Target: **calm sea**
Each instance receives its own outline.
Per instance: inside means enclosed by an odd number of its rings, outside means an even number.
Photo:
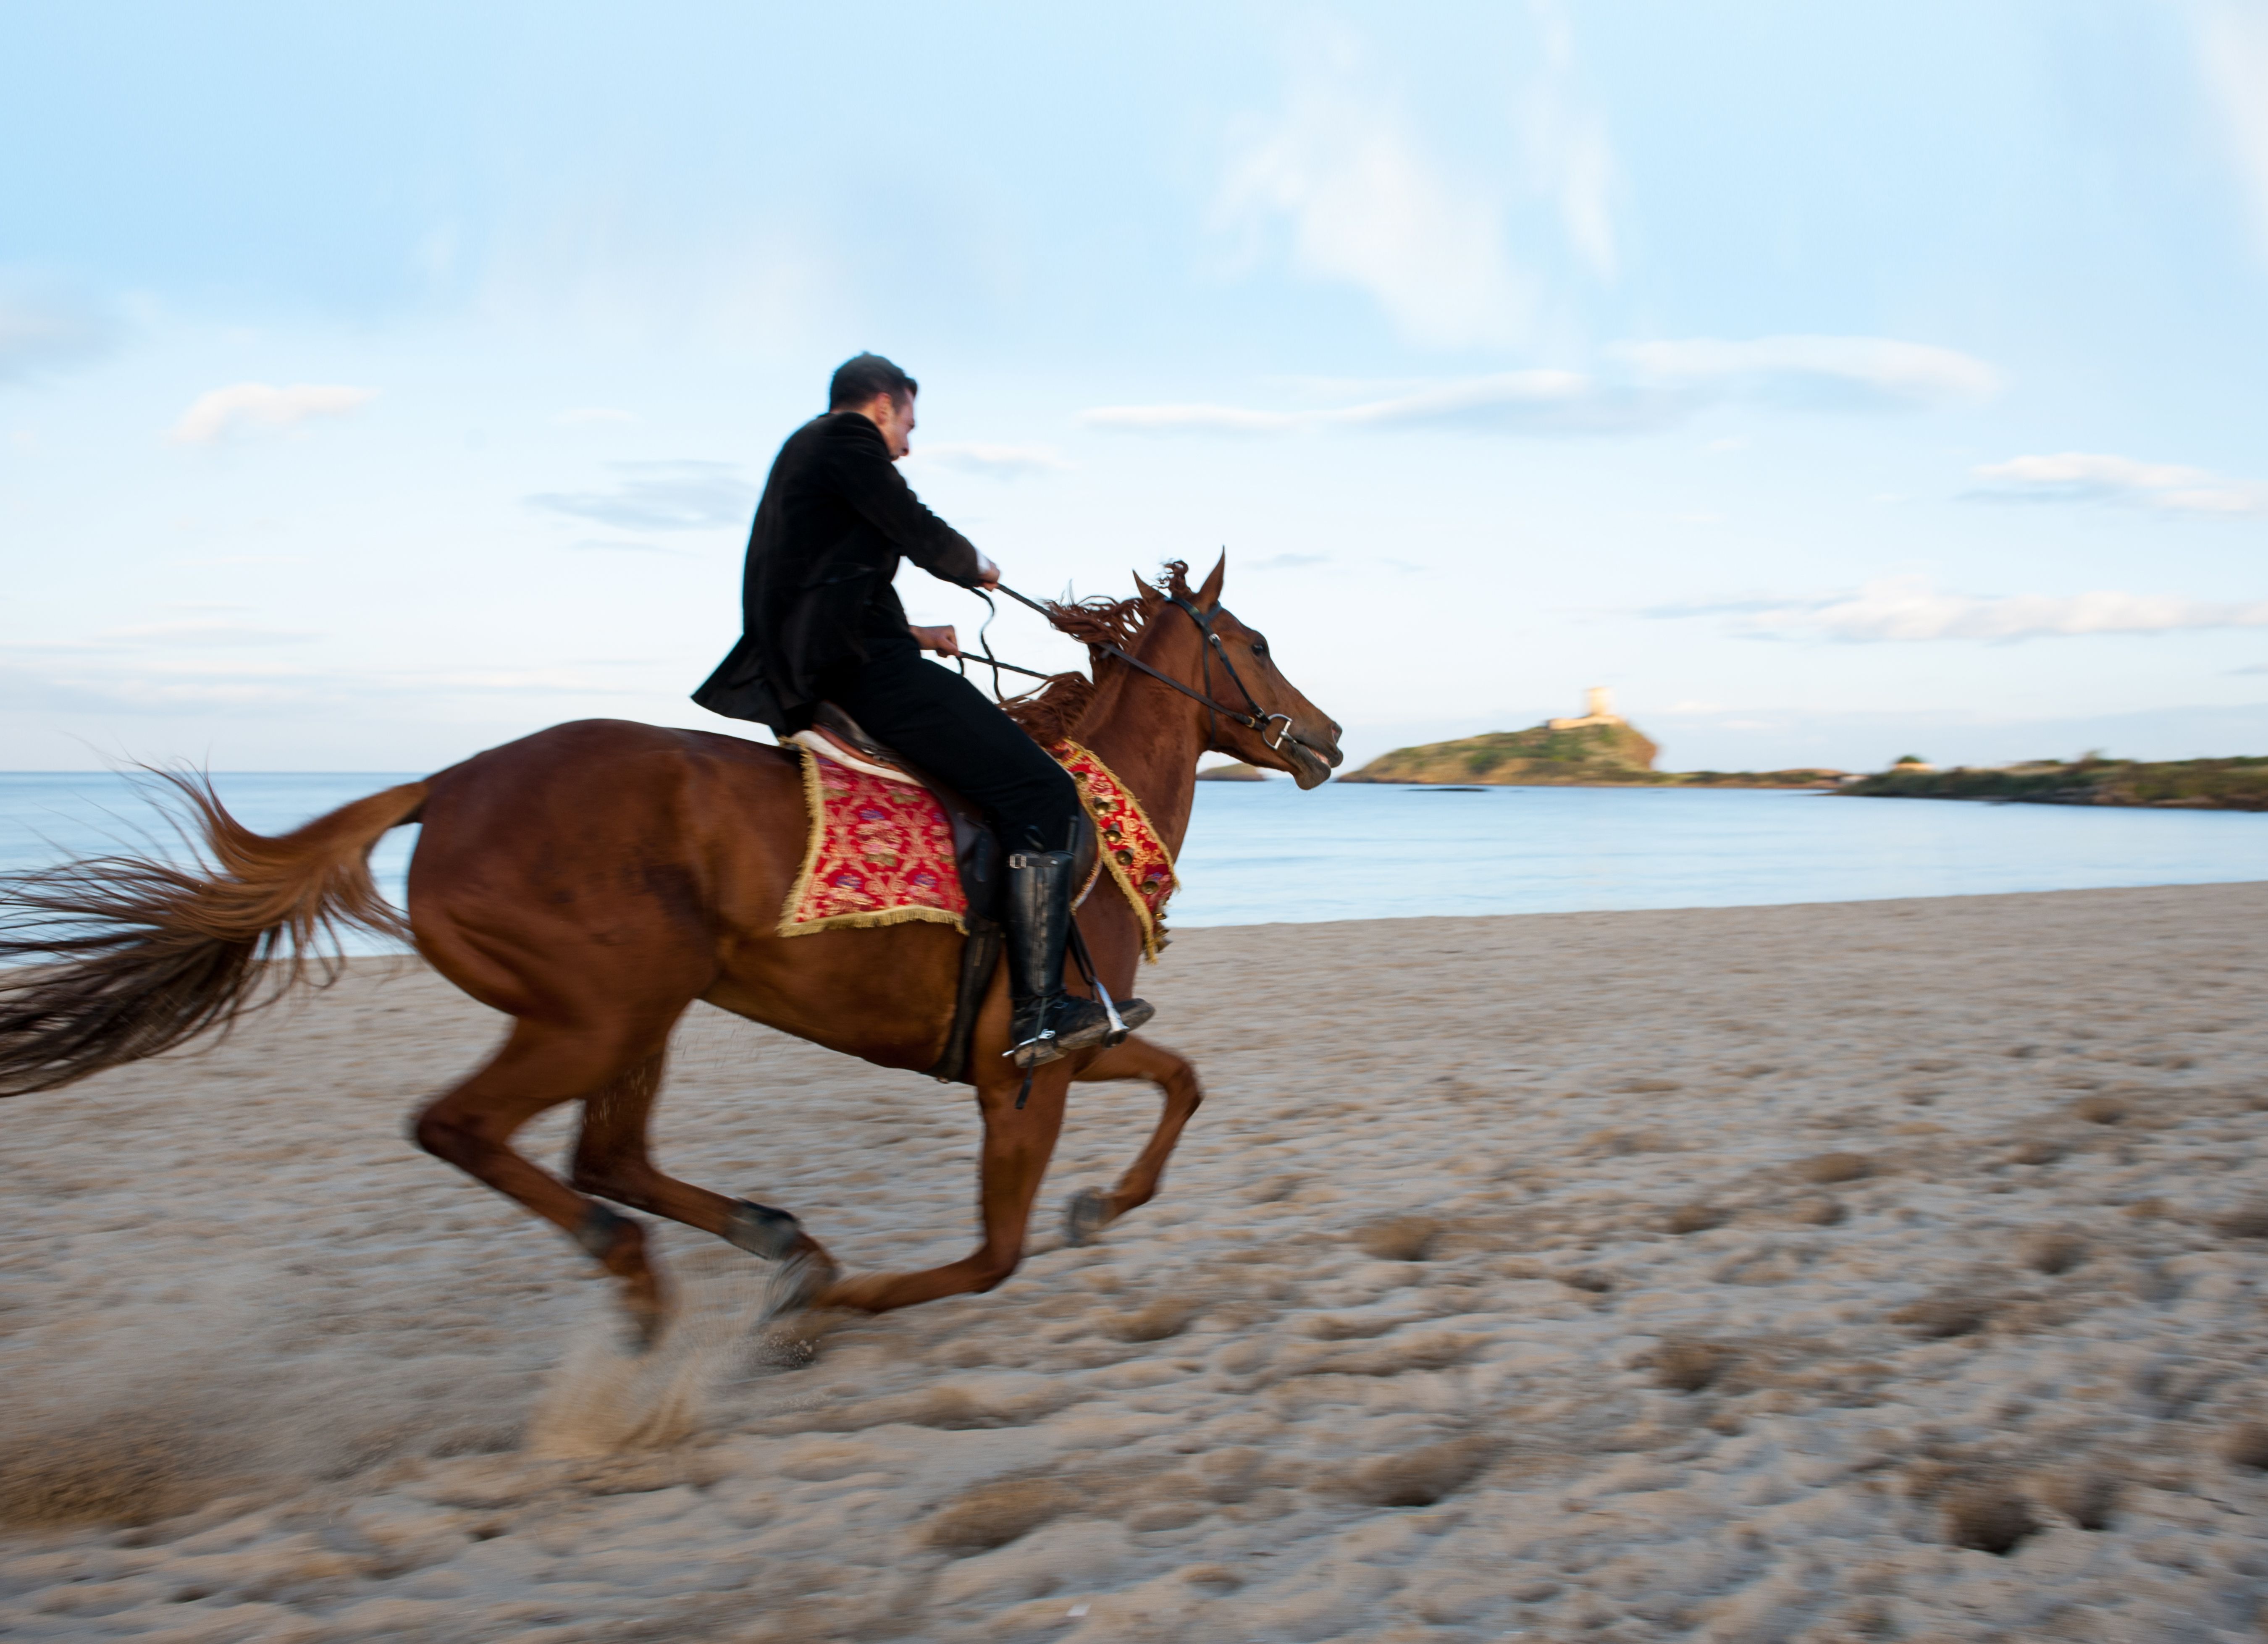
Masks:
[[[1288,782],[1201,784],[1171,920],[1180,926],[1432,915],[1771,904],[2268,879],[2268,814],[2146,811],[1856,798],[1807,793],[1505,787],[1475,791],[1335,785],[1302,794]],[[0,869],[33,868],[65,858],[170,842],[136,782],[107,774],[0,774]],[[225,774],[214,779],[225,801],[247,826],[276,832],[412,775]],[[390,834],[373,858],[382,883],[398,901],[416,828]]]
[[[1430,789],[1331,784],[1304,795],[1288,782],[1202,784],[1171,917],[1182,924],[1776,904],[2268,879],[2268,814],[2151,811],[1861,798],[1811,792],[1557,788]]]

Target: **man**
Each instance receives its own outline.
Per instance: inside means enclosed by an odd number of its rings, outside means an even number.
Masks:
[[[1012,1007],[1011,1056],[1026,1069],[1104,1041],[1110,1024],[1099,1002],[1068,994],[1063,983],[1078,830],[1090,826],[1071,777],[967,679],[922,660],[921,650],[959,655],[953,628],[912,628],[892,584],[902,555],[939,578],[968,588],[997,585],[998,569],[919,502],[893,465],[909,452],[918,385],[890,361],[867,352],[843,363],[832,377],[828,411],[792,434],[775,460],[755,515],[745,566],[743,636],[693,700],[719,715],[765,723],[784,738],[808,727],[821,701],[834,702],[868,732],[983,811],[1006,851],[1005,940]],[[1120,1002],[1121,1019],[1136,1027],[1153,1014],[1144,1002]]]

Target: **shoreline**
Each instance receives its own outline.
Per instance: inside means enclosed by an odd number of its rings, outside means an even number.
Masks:
[[[1234,924],[1174,926],[1168,920],[1169,934],[1299,931],[1439,925],[1445,921],[1476,923],[1551,920],[1639,919],[1660,916],[1769,914],[1798,912],[1968,906],[1991,902],[2029,903],[2046,899],[2131,897],[2161,892],[2198,892],[2221,888],[2268,887],[2268,871],[2257,878],[1972,892],[1923,897],[1847,898],[1805,901],[1532,910],[1511,913],[1408,914],[1316,921],[1260,921]],[[1152,974],[1156,967],[1145,965],[1143,974]]]
[[[2097,794],[2073,794],[1923,793],[1889,791],[1856,792],[1849,789],[1829,789],[1838,796],[2005,805],[2011,804],[2048,805],[2105,809],[2268,813],[2268,804],[2202,797],[2156,799],[2106,796]]]
[[[1174,940],[1195,932],[1220,936],[1313,931],[1352,934],[1373,928],[1432,928],[1449,921],[1484,926],[1498,922],[1556,920],[1639,919],[1660,916],[1763,914],[1910,906],[1919,909],[1992,902],[2025,903],[2048,899],[2129,897],[2156,892],[2268,886],[2268,872],[2257,878],[1971,892],[1926,897],[1845,898],[1804,901],[1531,910],[1510,913],[1379,915],[1349,919],[1253,921],[1217,924],[1174,924],[1168,914],[1167,935]],[[340,956],[348,968],[407,965],[405,972],[439,977],[416,950],[406,947],[382,950],[350,950]],[[1173,962],[1169,955],[1156,965],[1144,964],[1138,975],[1152,979]],[[43,968],[27,965],[0,965],[0,974]],[[307,1002],[320,1000],[321,991],[311,986],[303,992]],[[290,963],[285,960],[261,960],[261,964]]]
[[[1602,781],[1546,781],[1488,782],[1484,777],[1454,782],[1420,782],[1400,779],[1331,778],[1332,784],[1366,787],[1392,787],[1454,790],[1524,788],[1702,791],[1840,792],[1838,784],[1820,782],[1705,782],[1676,780],[1677,774],[1668,774],[1660,780],[1617,782]]]

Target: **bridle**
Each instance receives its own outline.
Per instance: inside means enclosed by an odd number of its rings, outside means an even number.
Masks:
[[[1256,732],[1270,749],[1280,752],[1287,741],[1307,745],[1292,734],[1292,720],[1287,714],[1266,712],[1241,678],[1213,625],[1220,612],[1219,602],[1202,612],[1193,601],[1179,595],[1167,594],[1167,602],[1187,613],[1203,637],[1204,691],[1200,691],[1156,669],[1116,644],[1104,641],[1094,647],[1204,705],[1208,714],[1208,748],[1219,742],[1219,721],[1222,716]],[[1241,711],[1214,698],[1211,669],[1216,655],[1230,679],[1245,698],[1247,711]],[[1043,605],[1003,584],[996,584],[998,591],[1052,620],[1052,613]],[[983,664],[1042,678],[1049,677],[993,659],[987,643]],[[1282,728],[1270,736],[1270,727],[1280,721]],[[985,591],[975,589],[981,598]]]
[[[1279,713],[1267,713],[1238,673],[1225,644],[1211,625],[1221,609],[1218,602],[1202,613],[1192,601],[1177,595],[1168,595],[1168,602],[1186,613],[1203,635],[1204,693],[1199,694],[1142,663],[1115,645],[1106,648],[1123,660],[1204,703],[1208,711],[1208,743],[1218,743],[1218,718],[1224,714],[1257,733],[1264,745],[1279,752],[1286,740],[1293,740],[1291,716]],[[1229,678],[1244,697],[1249,711],[1240,714],[1217,702],[1212,696],[1211,664],[1216,654]],[[1280,720],[1282,730],[1271,738],[1268,727]]]

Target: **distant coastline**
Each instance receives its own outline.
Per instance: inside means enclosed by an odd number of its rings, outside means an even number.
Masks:
[[[2268,756],[2154,762],[2120,760],[2091,756],[2070,762],[2047,760],[1996,768],[1958,767],[1939,771],[1912,762],[1842,785],[1837,791],[1859,796],[1946,799],[2024,804],[2268,811]]]
[[[1592,687],[1581,716],[1550,719],[1523,730],[1497,732],[1394,750],[1337,782],[1438,788],[1493,787],[1634,787],[1819,790],[1864,797],[1924,798],[2082,806],[2268,811],[2268,755],[2151,762],[2110,759],[2092,753],[2073,761],[2039,760],[1999,767],[1938,769],[1917,755],[1904,755],[1886,771],[1863,775],[1825,767],[1798,767],[1757,772],[1665,772],[1653,769],[1659,746],[1617,713],[1608,688]]]
[[[1636,788],[1756,791],[1814,791],[1822,793],[1849,791],[1839,773],[1797,769],[1769,772],[1657,772],[1642,778],[1517,774],[1505,778],[1476,778],[1462,782],[1437,781],[1371,776],[1366,771],[1335,780],[1342,782],[1405,786],[1453,791],[1477,791],[1494,787],[1530,787],[1608,789]]]

